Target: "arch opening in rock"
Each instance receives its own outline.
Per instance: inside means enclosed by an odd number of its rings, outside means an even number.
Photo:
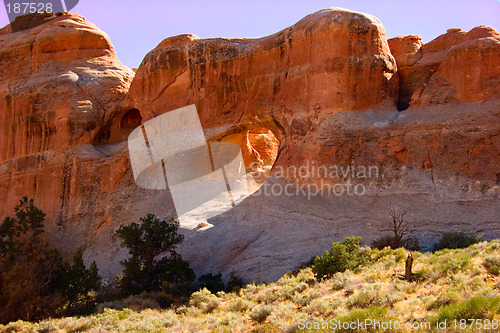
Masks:
[[[115,115],[108,125],[104,128],[98,139],[98,144],[106,144],[117,143],[127,141],[128,137],[133,130],[138,127],[142,125],[142,116],[140,110],[133,108]]]
[[[120,128],[121,132],[126,133],[127,137],[130,133],[130,132],[142,124],[142,117],[139,110],[137,109],[131,109],[122,116],[120,123]]]
[[[280,141],[276,137],[271,130],[263,127],[255,126],[240,126],[224,133],[224,134],[209,139],[208,141],[230,142],[239,145],[242,153],[248,180],[249,192],[255,192],[264,182],[269,176],[272,168],[277,158],[280,145]]]

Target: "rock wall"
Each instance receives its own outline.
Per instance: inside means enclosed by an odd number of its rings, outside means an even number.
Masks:
[[[411,105],[425,105],[455,102],[475,101],[499,95],[500,87],[500,35],[494,28],[481,26],[466,32],[459,29],[448,29],[447,33],[440,36],[424,45],[419,36],[409,36],[392,38],[388,42],[397,61],[399,71],[401,92],[399,96],[399,103],[400,109],[404,109]]]
[[[143,122],[170,110],[195,103],[208,140],[236,142],[241,146],[247,169],[256,164],[271,175],[262,188],[234,209],[208,221],[213,227],[182,231],[187,238],[179,250],[199,273],[222,271],[225,277],[233,270],[248,280],[272,280],[327,249],[331,243],[352,235],[362,235],[366,245],[379,236],[389,220],[388,205],[404,209],[415,233],[426,248],[445,231],[482,232],[486,238],[500,237],[498,190],[500,185],[499,162],[500,105],[499,34],[493,28],[479,27],[467,32],[453,30],[424,45],[418,36],[397,37],[387,41],[383,25],[371,15],[334,8],[316,12],[281,32],[260,39],[199,39],[192,34],[167,38],[146,56],[135,74],[118,61],[107,36],[82,17],[74,14],[28,20],[24,30],[13,33],[8,25],[0,33],[0,218],[11,214],[20,197],[28,194],[47,214],[47,226],[52,241],[68,254],[81,246],[86,260],[96,260],[103,276],[111,278],[120,271],[119,261],[126,255],[113,233],[118,227],[150,213],[166,218],[176,215],[169,192],[139,189],[133,181],[126,140],[129,133]],[[321,188],[346,190],[341,195],[334,191],[310,193]],[[358,176],[362,168],[375,171],[370,176]],[[348,193],[347,188],[358,185],[358,193]],[[327,168],[328,173],[317,172],[319,166]],[[292,173],[302,166],[307,172]],[[277,194],[277,189],[291,190]]]
[[[396,65],[388,47],[385,30],[380,22],[372,16],[339,9],[326,9],[307,16],[296,24],[271,36],[258,39],[211,39],[201,40],[192,34],[167,38],[145,57],[137,73],[123,106],[127,109],[139,109],[144,121],[172,109],[191,104],[197,105],[203,127],[207,129],[207,136],[217,135],[221,132],[256,127],[269,128],[282,143],[281,163],[299,162],[310,148],[298,149],[298,145],[307,146],[316,144],[306,137],[309,132],[315,131],[319,117],[324,114],[342,111],[352,111],[374,108],[392,107],[396,103],[397,87]]]
[[[127,153],[112,155],[93,146],[105,122],[111,117],[129,89],[134,73],[120,63],[106,34],[77,14],[66,15],[45,17],[44,20],[31,25],[27,24],[22,31],[12,33],[9,25],[0,31],[0,202],[0,217],[12,215],[15,207],[23,195],[33,197],[38,205],[47,213],[47,229],[53,240],[65,250],[73,251],[78,247],[85,247],[103,221],[108,217],[106,201],[112,191],[118,186],[129,167]]]

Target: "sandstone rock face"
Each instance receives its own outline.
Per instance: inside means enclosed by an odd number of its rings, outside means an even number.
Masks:
[[[106,202],[99,201],[118,185],[128,169],[128,156],[124,154],[109,157],[92,145],[107,118],[112,116],[128,89],[134,73],[120,63],[106,34],[77,14],[67,14],[57,17],[44,17],[43,23],[12,34],[9,25],[0,31],[0,202],[0,217],[11,215],[14,207],[23,195],[34,197],[37,203],[48,214],[47,229],[58,244],[70,250],[83,245],[94,235],[100,222],[99,216],[106,218]]]
[[[404,109],[411,105],[424,105],[458,101],[472,101],[497,96],[500,90],[500,35],[494,28],[481,26],[475,28],[468,32],[461,31],[461,29],[449,29],[447,33],[424,45],[418,36],[397,37],[389,40],[389,44],[398,64],[401,92],[399,99],[400,109]]]
[[[303,157],[300,151],[291,146],[299,143],[306,146],[312,143],[306,138],[308,132],[313,130],[321,114],[342,111],[354,111],[374,107],[392,107],[395,103],[397,84],[394,74],[396,70],[394,59],[390,53],[384,28],[378,20],[371,16],[339,9],[326,9],[310,15],[291,27],[271,36],[258,39],[213,39],[201,40],[192,34],[168,38],[146,56],[136,75],[124,105],[125,109],[138,109],[145,120],[173,109],[190,104],[197,104],[203,127],[207,129],[207,135],[217,135],[222,131],[233,131],[238,127],[243,128],[262,127],[270,129],[278,139],[287,142],[282,146],[294,151],[287,158],[299,162]]]
[[[388,40],[391,50],[391,51],[395,58],[397,63],[399,80],[399,87],[398,108],[401,110],[408,108],[412,95],[422,84],[421,79],[417,79],[416,76],[418,72],[413,71],[415,63],[422,58],[422,49],[423,43],[420,36],[410,35],[411,36],[397,37]]]
[[[193,35],[170,36],[147,55],[135,73],[119,63],[106,35],[76,14],[45,18],[41,24],[13,34],[8,26],[0,31],[0,202],[0,218],[11,214],[21,195],[29,195],[47,214],[47,227],[53,241],[69,253],[81,246],[86,260],[95,260],[106,279],[120,272],[119,262],[126,255],[113,233],[120,225],[133,222],[150,212],[165,219],[176,215],[169,191],[143,190],[134,183],[126,141],[129,133],[144,121],[183,106],[195,103],[207,140],[239,143],[247,170],[261,181],[271,175],[258,191],[230,211],[209,220],[211,226],[182,231],[187,237],[179,250],[199,274],[220,271],[227,277],[233,270],[247,280],[264,281],[275,279],[328,248],[332,241],[341,241],[345,236],[361,235],[366,245],[378,236],[390,218],[386,208],[391,205],[404,209],[416,235],[427,248],[445,231],[481,232],[488,238],[500,237],[498,193],[500,183],[500,147],[498,33],[489,27],[478,27],[467,33],[454,29],[424,45],[418,36],[398,37],[387,42],[384,28],[374,16],[333,8],[314,13],[279,33],[259,39],[199,39]]]
[[[280,142],[276,138],[272,132],[268,129],[255,127],[251,129],[236,132],[236,133],[224,135],[218,140],[213,141],[231,142],[240,146],[246,169],[251,170],[270,171],[277,157]]]
[[[121,65],[107,36],[93,25],[78,15],[69,14],[54,18],[47,23],[19,33],[6,33],[4,28],[0,33],[1,52],[0,57],[0,93],[1,124],[0,161],[63,148],[78,144],[92,144],[106,115],[110,116],[110,111],[122,100],[134,73]]]

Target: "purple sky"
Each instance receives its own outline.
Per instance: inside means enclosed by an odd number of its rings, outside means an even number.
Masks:
[[[419,34],[426,43],[444,32],[449,28],[457,27],[467,30],[479,25],[488,25],[500,30],[500,0],[413,0],[355,0],[333,1],[311,0],[231,0],[217,1],[197,0],[193,1],[151,0],[80,0],[80,3],[71,11],[81,14],[109,35],[122,62],[129,67],[137,67],[145,55],[166,37],[186,33],[193,33],[201,38],[216,37],[262,37],[276,32],[293,24],[308,14],[327,7],[340,7],[372,14],[380,19],[387,31],[389,37],[412,34]],[[8,22],[5,7],[0,9],[0,26],[5,26]]]

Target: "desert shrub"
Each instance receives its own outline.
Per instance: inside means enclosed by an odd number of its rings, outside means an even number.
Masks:
[[[380,261],[389,256],[391,256],[394,254],[394,250],[389,247],[384,247],[386,248],[380,249],[374,248],[371,252],[371,256],[370,256],[373,261]]]
[[[343,272],[348,269],[353,270],[357,270],[361,264],[365,264],[367,260],[365,256],[359,253],[359,243],[362,237],[347,237],[343,243],[338,242],[332,243],[332,247],[330,251],[325,251],[324,256],[317,256],[314,261],[312,268],[313,273],[317,279],[322,279],[326,277],[329,277],[338,272]]]
[[[126,310],[132,308],[136,310],[151,309],[160,309],[161,307],[157,300],[156,301],[155,296],[149,293],[141,293],[143,294],[129,296],[125,298],[118,300],[107,302],[102,303],[97,306],[97,313],[105,313],[108,309],[119,310]],[[123,314],[130,313],[132,312],[125,311]]]
[[[336,318],[337,321],[342,323],[347,322],[349,323],[354,322],[365,322],[365,320],[370,320],[380,322],[389,322],[390,319],[387,316],[388,309],[384,307],[375,307],[365,310],[358,310],[350,312],[348,315]],[[357,327],[353,328],[346,328],[341,326],[336,332],[351,332],[356,333],[361,331]],[[388,330],[384,331],[377,328],[373,326],[367,326],[363,332],[390,332],[394,330]]]
[[[394,267],[396,265],[396,261],[394,260],[390,260],[386,261],[384,265],[384,269],[387,269],[385,270],[392,268],[390,267]]]
[[[195,275],[188,263],[182,260],[175,250],[176,246],[182,242],[184,237],[178,233],[179,223],[172,219],[168,221],[160,220],[152,214],[148,215],[140,219],[141,224],[133,223],[119,228],[116,233],[122,241],[122,246],[128,248],[131,257],[121,262],[124,270],[122,275],[118,282],[123,295],[129,295],[138,294],[144,291],[165,290],[178,293],[186,291],[195,279]]]
[[[221,273],[214,275],[210,273],[208,273],[200,276],[198,280],[199,288],[200,289],[206,288],[213,293],[216,293],[225,289],[224,283],[222,281],[222,277]]]
[[[458,292],[454,291],[448,291],[441,293],[438,298],[427,307],[428,310],[431,310],[438,309],[444,306],[456,303],[460,300],[460,296]]]
[[[317,316],[326,316],[330,311],[331,313],[331,306],[329,302],[322,299],[316,299],[309,304],[309,305],[304,308],[304,312],[310,315]]]
[[[226,284],[225,289],[228,292],[233,292],[238,291],[245,286],[243,281],[235,272],[231,272],[228,280]]]
[[[293,284],[297,281],[293,274],[289,273],[286,273],[279,279],[276,282],[277,285],[288,285]]]
[[[37,328],[36,329],[37,333],[53,333],[58,332],[58,328],[56,324],[50,321],[45,321],[37,324]]]
[[[447,249],[443,249],[436,254],[430,256],[427,262],[432,265],[428,272],[427,277],[430,281],[434,283],[438,280],[442,278],[446,278],[450,279],[454,277],[452,276],[460,272],[467,274],[472,266],[471,263],[471,258],[466,252],[462,251],[455,251]]]
[[[450,322],[454,320],[469,319],[492,319],[500,313],[500,296],[490,297],[476,296],[464,302],[448,305],[441,308],[436,319],[442,322],[442,321],[446,320]]]
[[[470,265],[470,261],[467,258],[453,257],[441,264],[438,268],[440,271],[449,274],[455,274],[463,270]]]
[[[234,299],[227,305],[226,309],[229,311],[239,312],[243,312],[254,307],[254,303],[248,300],[243,299],[239,297],[238,297]]]
[[[500,276],[500,256],[490,256],[492,257],[488,257],[484,260],[483,265],[487,270],[490,274],[498,276],[499,274]]]
[[[250,332],[255,333],[280,333],[283,331],[269,323],[262,323],[264,324],[255,325],[254,329]]]
[[[296,276],[299,282],[304,282],[310,285],[314,284],[315,280],[311,269],[309,266],[309,268],[305,268],[299,271]]]
[[[249,299],[251,299],[256,300],[259,296],[259,295],[266,287],[266,285],[264,284],[256,284],[252,283],[247,285],[242,289],[242,290],[245,296]]]
[[[380,306],[392,306],[396,303],[402,301],[408,295],[402,290],[403,286],[396,282],[390,286],[385,286],[378,284],[368,284],[353,292],[346,301],[346,306],[349,308],[368,308]]]
[[[394,255],[394,259],[396,263],[405,262],[407,258],[408,254],[407,251],[404,250],[404,248],[398,248],[393,251]],[[418,251],[412,254],[415,259],[419,256],[420,252],[417,252],[421,250],[416,250]]]
[[[349,282],[350,280],[350,278],[348,274],[340,272],[339,272],[335,274],[331,280],[332,284],[332,290],[335,291],[343,289]]]
[[[468,235],[464,233],[460,232],[451,232],[449,233],[445,233],[437,243],[433,247],[433,252],[438,251],[444,249],[453,249],[466,248],[481,241],[482,236],[472,235]]]
[[[381,250],[387,247],[394,249],[398,248],[394,239],[394,236],[389,235],[385,235],[375,240],[371,243],[371,248],[376,248]],[[421,249],[419,240],[416,238],[411,237],[411,238],[406,239],[406,240],[403,245],[404,248],[408,250],[415,251],[420,251]]]
[[[186,314],[188,311],[189,307],[185,305],[181,305],[181,306],[175,309],[175,313],[180,315],[181,314]]]
[[[399,302],[405,299],[407,296],[404,292],[399,290],[397,287],[393,286],[387,291],[386,291],[381,302],[384,306],[393,306],[394,304]]]
[[[268,316],[272,313],[275,308],[273,305],[269,305],[265,304],[263,305],[259,305],[254,307],[249,314],[251,319],[259,323],[261,323],[265,321]]]
[[[190,306],[192,306],[201,309],[205,313],[213,312],[212,311],[217,308],[220,302],[219,298],[211,293],[208,289],[204,288],[203,289],[192,294],[189,302]]]
[[[299,293],[305,290],[308,286],[309,285],[304,282],[295,282],[284,286],[280,289],[277,290],[276,293],[279,299],[290,299],[298,293]]]
[[[292,296],[291,301],[296,304],[302,306],[306,306],[316,299],[322,295],[319,291],[315,290],[311,290],[301,294],[297,293],[296,294]]]
[[[261,302],[267,303],[268,304],[273,303],[279,299],[281,295],[281,294],[277,286],[272,286],[274,287],[263,288],[259,293],[255,295],[255,300],[260,303]]]
[[[207,327],[210,332],[215,332],[228,333],[232,331],[231,328],[237,326],[241,325],[245,319],[239,314],[233,313],[223,313],[219,316],[210,316],[208,327]]]
[[[471,291],[477,291],[483,289],[486,285],[484,278],[480,275],[476,275],[469,279],[465,282],[465,285],[468,289],[469,287]]]
[[[298,279],[285,276],[277,282],[268,288],[264,288],[255,295],[254,299],[259,302],[272,303],[278,300],[290,300],[294,298],[297,294],[308,288],[308,284],[304,282],[298,282]]]
[[[300,306],[306,306],[311,302],[313,298],[311,294],[307,294],[297,294],[292,297],[292,302]]]
[[[172,310],[162,311],[162,318],[157,321],[157,326],[162,327],[167,327],[167,328],[179,323],[179,321],[178,317],[174,311]]]
[[[279,332],[290,332],[286,330],[289,329],[289,324],[297,317],[297,313],[296,309],[294,305],[290,303],[282,303],[275,307],[274,311],[266,318],[266,322],[281,330]]]
[[[489,242],[484,242],[482,243],[487,245],[486,251],[489,253],[494,252],[500,250],[500,239],[496,239]],[[480,243],[479,243],[474,247],[478,250],[481,251],[480,247]]]
[[[423,268],[413,272],[413,280],[421,282],[426,280],[429,276],[429,270],[425,268]]]
[[[356,292],[351,296],[349,298],[346,303],[348,307],[353,308],[353,307],[366,308],[373,306],[381,305],[382,298],[380,296],[380,289],[381,289],[380,285],[369,285],[363,288],[362,288]]]

